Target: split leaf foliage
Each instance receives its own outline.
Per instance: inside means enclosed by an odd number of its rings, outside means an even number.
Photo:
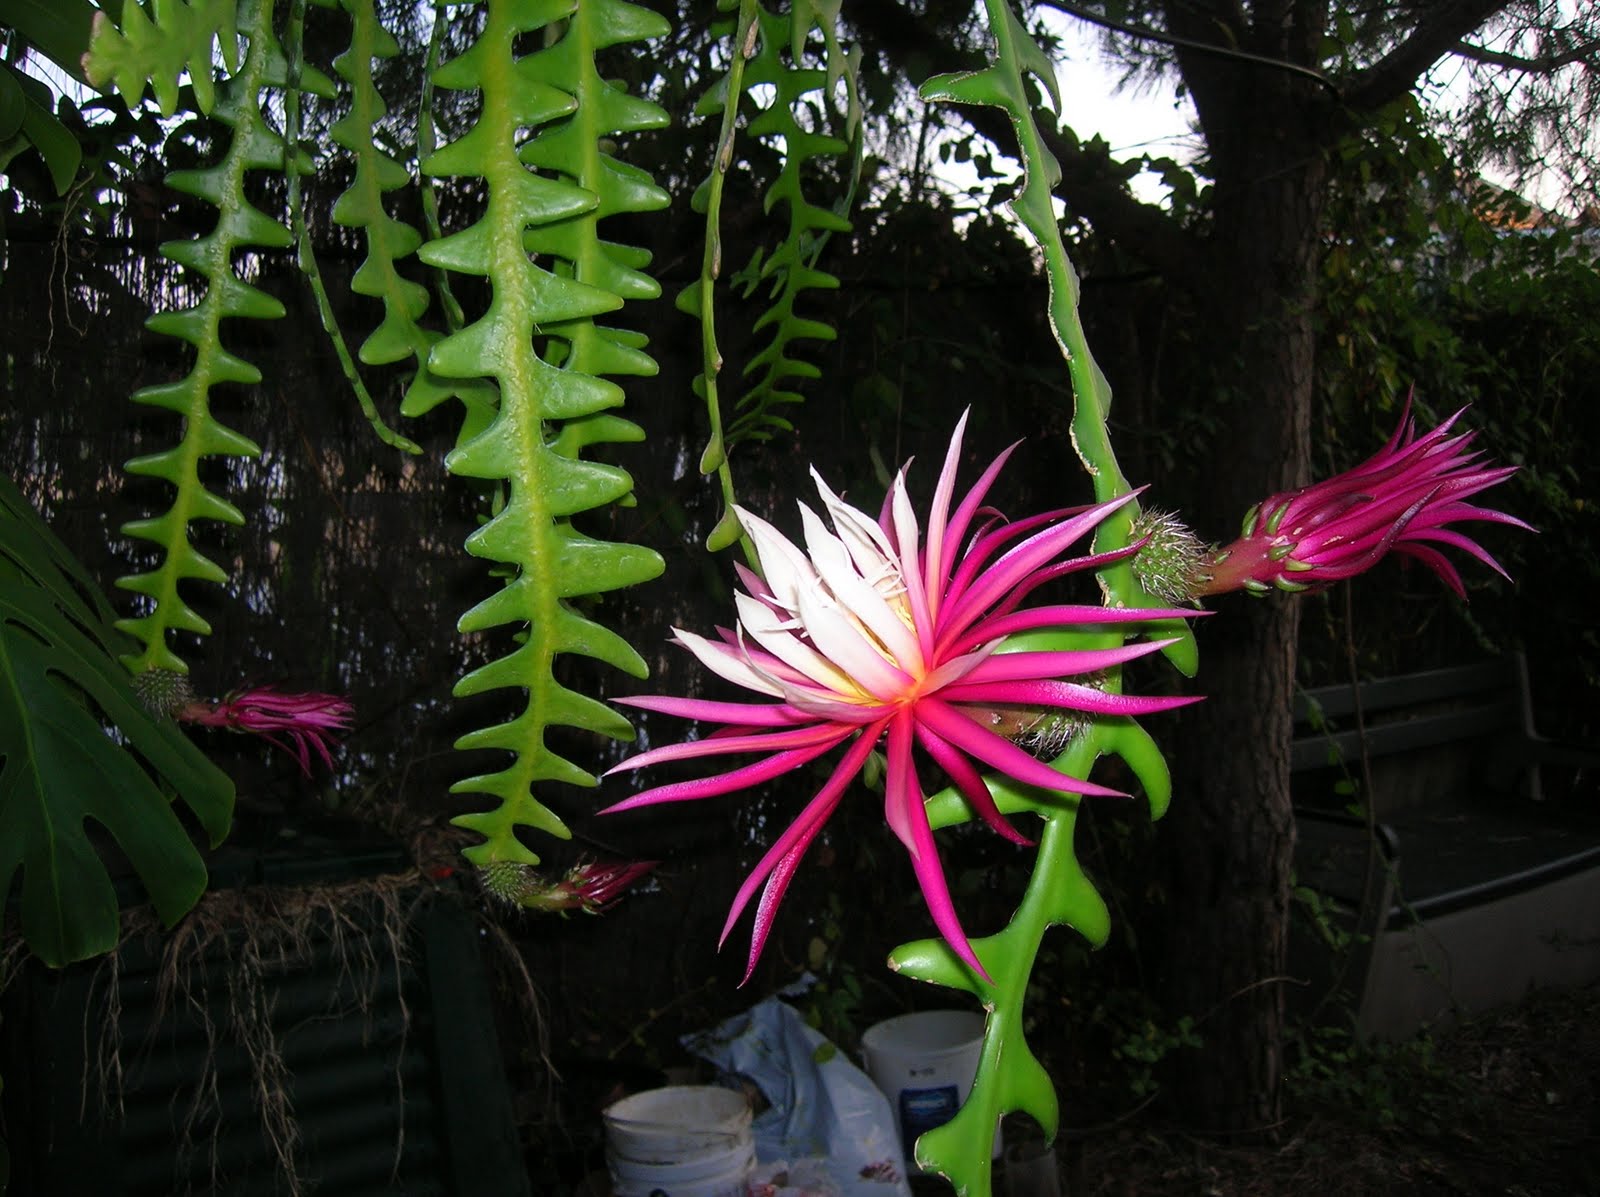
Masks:
[[[234,786],[170,721],[145,712],[115,656],[124,646],[108,605],[86,573],[9,480],[0,475],[0,912],[20,868],[20,928],[30,950],[55,967],[107,951],[118,941],[119,901],[97,840],[108,835],[135,870],[160,916],[169,926],[185,913],[203,892],[207,874],[199,852],[173,807],[174,798],[189,810],[214,846],[229,830]]]

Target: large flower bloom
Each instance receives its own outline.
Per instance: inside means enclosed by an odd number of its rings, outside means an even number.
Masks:
[[[755,966],[784,893],[804,854],[877,744],[886,748],[885,817],[910,856],[924,898],[941,935],[972,968],[983,971],[956,917],[927,817],[913,749],[942,769],[980,817],[1011,840],[1027,842],[1001,814],[978,770],[984,765],[1027,785],[1088,796],[1117,792],[1061,774],[993,730],[1020,709],[1127,717],[1168,709],[1192,699],[1127,697],[1079,680],[1162,648],[1165,639],[1094,650],[1002,652],[1006,637],[1038,629],[1120,624],[1193,615],[1194,611],[1119,609],[1095,605],[1021,606],[1038,585],[1075,570],[1091,570],[1129,556],[1137,547],[1067,559],[1066,550],[1132,497],[1007,523],[981,504],[1014,446],[1000,455],[952,511],[965,416],[954,433],[925,526],[918,523],[901,472],[877,521],[841,500],[811,471],[833,529],[801,503],[805,551],[748,511],[736,511],[759,556],[762,574],[738,566],[745,592],[737,594],[738,628],[720,630],[716,641],[675,628],[676,640],[717,675],[773,701],[745,703],[653,696],[619,700],[649,710],[723,725],[710,737],[646,751],[617,767],[627,770],[669,761],[728,754],[759,754],[760,760],[721,774],[647,789],[608,810],[715,796],[768,782],[844,745],[844,753],[826,782],[768,851],[737,893],[723,931],[723,941],[760,886],[746,978]]]
[[[1391,551],[1415,558],[1432,570],[1460,597],[1466,597],[1460,574],[1437,546],[1457,547],[1505,576],[1500,564],[1474,540],[1449,525],[1466,521],[1485,521],[1529,529],[1524,520],[1464,501],[1515,473],[1516,467],[1484,466],[1481,452],[1470,449],[1475,433],[1450,434],[1465,408],[1419,439],[1408,401],[1396,430],[1382,450],[1355,468],[1300,490],[1271,496],[1252,509],[1237,540],[1208,555],[1195,573],[1194,597],[1243,589],[1259,593],[1274,587],[1287,590],[1318,589],[1368,570]]]

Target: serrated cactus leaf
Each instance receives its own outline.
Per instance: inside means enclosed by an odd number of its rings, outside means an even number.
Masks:
[[[261,378],[257,368],[222,347],[222,321],[241,318],[269,319],[283,316],[283,304],[236,276],[233,264],[242,251],[254,247],[280,248],[293,243],[289,230],[254,207],[246,197],[246,179],[252,170],[282,167],[286,146],[261,109],[263,90],[286,83],[286,60],[272,31],[270,7],[261,0],[244,0],[222,15],[218,4],[156,4],[156,21],[143,30],[137,3],[123,5],[124,28],[142,28],[138,37],[167,37],[163,30],[200,28],[182,23],[203,18],[206,63],[210,62],[210,38],[222,30],[230,43],[236,26],[248,47],[218,97],[213,116],[229,132],[221,159],[203,170],[176,172],[175,184],[219,206],[217,226],[203,237],[164,244],[162,253],[201,277],[204,296],[189,309],[159,313],[146,322],[153,331],[183,340],[195,348],[194,362],[184,379],[136,391],[131,401],[171,411],[183,418],[180,442],[168,450],[137,457],[125,467],[130,474],[162,478],[174,488],[171,506],[161,515],[125,524],[124,534],[153,543],[162,555],[156,570],[118,580],[118,587],[147,598],[150,608],[118,623],[142,648],[123,661],[135,673],[155,668],[187,672],[166,641],[169,630],[208,634],[210,625],[182,597],[181,582],[222,583],[226,574],[190,542],[190,525],[199,520],[242,523],[242,516],[232,504],[209,491],[200,479],[200,462],[211,456],[256,457],[260,451],[251,439],[217,421],[210,409],[211,389],[222,383],[254,384]],[[160,53],[172,55],[172,46],[164,42]]]
[[[571,527],[570,518],[631,496],[633,482],[624,471],[579,456],[592,445],[638,439],[637,425],[605,414],[624,398],[611,376],[655,374],[643,337],[595,325],[593,319],[660,290],[643,272],[649,255],[601,239],[597,224],[609,216],[661,208],[667,197],[644,173],[609,156],[613,138],[665,124],[665,112],[601,79],[592,57],[595,51],[665,32],[663,18],[621,0],[546,5],[535,0],[488,0],[482,34],[467,51],[435,72],[435,85],[480,93],[482,115],[465,136],[427,156],[423,169],[428,175],[480,178],[489,198],[480,219],[458,232],[426,243],[416,253],[428,265],[488,278],[492,298],[481,316],[430,346],[427,365],[437,378],[488,382],[496,402],[469,407],[458,444],[445,461],[452,473],[503,483],[506,503],[466,541],[469,553],[497,563],[505,584],[463,615],[458,624],[467,635],[517,629],[517,646],[462,677],[457,694],[520,690],[527,702],[516,719],[461,736],[458,748],[508,753],[508,765],[458,782],[452,792],[483,795],[491,808],[459,815],[454,822],[484,838],[466,853],[476,863],[538,861],[516,835],[520,827],[567,837],[566,825],[534,793],[551,785],[594,785],[596,779],[546,746],[548,728],[566,725],[625,740],[633,729],[617,711],[561,685],[554,672],[562,654],[587,655],[639,676],[645,663],[621,638],[577,611],[568,602],[658,576],[663,562],[650,550],[588,538]],[[437,401],[433,387],[418,384],[402,411],[424,409]],[[538,32],[544,45],[530,54],[519,53],[524,35]]]
[[[760,32],[755,55],[739,66],[740,90],[770,89],[773,98],[750,119],[747,134],[783,146],[783,162],[779,175],[763,194],[763,209],[769,213],[782,209],[788,218],[782,239],[768,252],[759,251],[747,274],[772,281],[771,301],[753,325],[766,341],[742,369],[750,384],[734,401],[740,416],[725,427],[719,472],[726,472],[725,452],[744,439],[761,440],[787,428],[777,409],[802,399],[793,384],[819,377],[821,372],[795,354],[800,342],[833,340],[835,333],[826,322],[798,315],[797,307],[808,291],[837,288],[838,280],[815,265],[831,234],[850,231],[851,225],[839,211],[809,201],[803,184],[820,157],[845,157],[852,193],[862,143],[856,135],[860,108],[851,60],[839,41],[837,5],[798,4],[785,14],[754,6]],[[723,111],[732,73],[700,105],[707,112]],[[696,298],[680,297],[680,306],[705,319],[704,281]],[[852,134],[843,139],[811,124],[819,112]],[[848,98],[842,113],[836,109],[834,84],[845,83]],[[728,544],[725,527],[719,525],[707,543]],[[717,364],[709,351],[702,377],[715,377]],[[822,48],[820,66],[812,52],[814,33]],[[708,185],[720,191],[720,173],[714,173]],[[714,271],[713,255],[708,253],[704,271]],[[716,241],[714,225],[707,240]]]
[[[82,60],[86,76],[95,87],[113,86],[131,109],[136,109],[148,85],[165,117],[177,112],[181,81],[187,77],[192,83],[197,105],[202,112],[212,111],[215,93],[212,70],[215,53],[220,50],[222,62],[229,71],[239,70],[235,19],[238,0],[151,0],[149,16],[140,0],[124,0],[119,27],[106,12],[95,13],[89,49]]]

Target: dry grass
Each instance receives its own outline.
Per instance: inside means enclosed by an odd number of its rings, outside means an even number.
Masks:
[[[337,983],[329,987],[329,1016],[371,1018],[382,976],[403,969],[409,960],[412,919],[428,891],[409,873],[317,886],[258,887],[210,892],[168,933],[146,907],[125,914],[122,942],[99,963],[95,986],[106,996],[95,1049],[85,1051],[84,1104],[97,1094],[103,1109],[113,1117],[121,1116],[129,1048],[121,1038],[122,957],[129,944],[160,945],[156,977],[156,1025],[172,1017],[191,1019],[202,1029],[206,1045],[191,1098],[181,1114],[176,1149],[179,1175],[192,1175],[188,1162],[198,1150],[207,1152],[214,1181],[221,1105],[216,1064],[219,1043],[241,1045],[249,1062],[252,1103],[286,1191],[295,1197],[306,1190],[296,1161],[300,1133],[290,1094],[290,1077],[273,1017],[275,978],[306,967],[314,958],[337,961]],[[398,1118],[394,1156],[397,1168],[403,1149],[403,1120]],[[403,991],[397,988],[403,1036],[410,1022]],[[403,1077],[397,1062],[395,1077],[398,1105],[404,1105]],[[86,1017],[85,1040],[92,1034]]]

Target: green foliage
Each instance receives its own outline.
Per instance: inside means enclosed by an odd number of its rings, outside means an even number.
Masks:
[[[193,307],[154,315],[146,325],[153,331],[184,340],[195,348],[195,361],[184,379],[139,389],[131,400],[173,412],[183,419],[182,440],[170,449],[129,460],[128,473],[164,479],[175,489],[171,506],[160,515],[127,523],[123,533],[156,544],[161,556],[155,569],[118,579],[117,585],[149,599],[148,610],[117,625],[140,642],[141,651],[124,659],[132,673],[158,668],[185,674],[188,666],[166,640],[169,630],[209,635],[210,625],[183,597],[179,586],[188,579],[224,583],[225,571],[195,547],[189,525],[203,519],[239,525],[244,517],[235,506],[206,487],[199,474],[201,460],[216,455],[258,457],[255,442],[217,420],[211,409],[212,388],[227,383],[255,384],[262,378],[258,368],[223,348],[220,323],[227,318],[276,319],[284,314],[283,304],[235,274],[235,256],[249,247],[284,248],[291,243],[291,232],[245,199],[245,182],[251,171],[283,169],[286,146],[261,109],[263,88],[285,86],[288,64],[271,27],[272,0],[248,0],[240,6],[238,28],[250,45],[243,61],[223,92],[214,116],[233,133],[221,160],[207,168],[172,172],[167,184],[218,208],[218,221],[212,232],[190,241],[170,241],[161,247],[164,255],[205,279],[205,293]],[[309,73],[302,85],[330,91],[327,80]]]
[[[695,389],[707,403],[711,436],[700,462],[701,473],[718,473],[724,510],[706,545],[715,552],[742,538],[732,513],[733,489],[726,454],[741,441],[762,440],[793,428],[781,410],[803,400],[795,385],[821,376],[816,366],[794,355],[798,340],[832,341],[836,334],[829,324],[796,311],[806,291],[837,288],[839,280],[816,265],[830,235],[852,228],[843,214],[852,204],[862,151],[861,109],[856,83],[857,57],[844,50],[838,34],[840,0],[798,0],[787,13],[771,13],[754,0],[742,0],[731,36],[728,74],[697,105],[699,115],[723,117],[712,172],[693,197],[696,211],[706,215],[706,245],[700,279],[678,295],[677,306],[701,321],[703,361]],[[769,250],[759,246],[748,264],[730,280],[746,299],[763,292],[767,302],[753,329],[768,340],[743,367],[742,376],[754,380],[735,402],[733,418],[724,421],[716,384],[723,363],[714,328],[715,285],[723,270],[719,208],[727,173],[733,162],[740,107],[769,92],[771,100],[747,120],[746,135],[781,145],[781,169],[762,197],[766,213],[782,205],[788,218],[783,238]],[[825,208],[808,199],[804,187],[822,162],[843,158],[848,184],[837,205]],[[845,96],[841,113],[837,95],[842,87]],[[824,131],[835,126],[843,137]]]
[[[203,861],[171,806],[173,793],[200,822],[214,845],[226,834],[231,818],[233,785],[190,744],[173,723],[144,711],[114,655],[123,645],[111,622],[111,611],[87,575],[9,480],[0,475],[0,905],[9,892],[17,870],[22,869],[20,904],[22,934],[32,952],[56,967],[106,951],[116,943],[120,929],[117,897],[92,835],[108,832],[137,871],[162,919],[171,925],[197,901],[207,880]]]
[[[1354,1112],[1371,1129],[1435,1136],[1484,1116],[1492,1099],[1477,1078],[1463,1075],[1440,1061],[1433,1036],[1425,1033],[1403,1043],[1363,1042],[1346,1026],[1314,1026],[1301,1029],[1291,1037],[1285,1080],[1296,1101],[1312,1109],[1323,1108]]]
[[[297,261],[311,291],[321,322],[356,401],[381,442],[413,455],[422,452],[416,443],[394,431],[381,415],[352,357],[325,286],[305,214],[302,172],[297,162],[287,169],[287,193],[290,221],[297,249]],[[288,63],[288,76],[284,99],[286,143],[298,146],[301,139],[301,83],[304,70],[303,49],[306,0],[291,0],[285,35]],[[365,16],[367,34],[379,28],[370,6],[355,18],[357,41],[362,40],[361,17]],[[368,98],[376,94],[370,86],[370,55],[365,59],[368,69]],[[369,125],[368,136],[375,141],[378,131]],[[357,82],[358,107],[362,107],[360,95],[363,89]],[[381,198],[377,208],[382,212]]]
[[[1469,405],[1464,420],[1493,458],[1521,466],[1493,505],[1525,518],[1542,532],[1538,538],[1490,532],[1484,543],[1506,566],[1514,586],[1481,571],[1469,577],[1471,604],[1428,602],[1432,616],[1422,637],[1413,602],[1396,601],[1396,586],[1422,602],[1428,583],[1393,566],[1381,566],[1387,585],[1354,588],[1347,601],[1341,591],[1307,600],[1301,640],[1302,677],[1312,682],[1345,676],[1351,647],[1361,670],[1379,673],[1470,659],[1521,646],[1533,664],[1540,723],[1563,738],[1592,735],[1597,728],[1586,696],[1600,681],[1600,642],[1582,597],[1600,583],[1595,489],[1600,336],[1593,314],[1600,299],[1594,246],[1560,220],[1486,184],[1463,179],[1425,111],[1409,99],[1392,106],[1369,133],[1351,137],[1339,150],[1348,179],[1334,193],[1321,267],[1316,445],[1318,474],[1347,468],[1390,434],[1408,394],[1429,422]],[[1530,619],[1528,603],[1536,598],[1541,614]]]
[[[1066,251],[1054,210],[1053,190],[1060,180],[1060,165],[1043,141],[1027,81],[1033,78],[1059,111],[1061,104],[1053,63],[1035,43],[1007,0],[987,0],[986,7],[997,48],[991,64],[982,70],[935,77],[924,84],[920,93],[929,100],[994,106],[1006,113],[1016,135],[1024,179],[1009,206],[1042,252],[1050,289],[1048,309],[1053,333],[1066,361],[1074,392],[1073,443],[1092,480],[1096,498],[1101,502],[1126,493],[1131,487],[1119,466],[1109,440],[1110,386],[1090,352],[1079,312],[1079,280]],[[1125,561],[1100,573],[1109,603],[1131,607],[1159,605],[1139,584]],[[1094,543],[1098,552],[1128,544],[1138,505],[1131,502],[1101,524]],[[1183,673],[1192,676],[1198,664],[1192,635],[1180,624],[1162,625],[1160,634],[1177,638],[1164,654]]]
[[[1003,811],[1012,805],[1038,811],[1046,821],[1031,882],[1017,914],[1001,932],[972,944],[993,980],[975,975],[939,940],[898,948],[890,962],[911,976],[971,992],[988,1012],[981,1062],[972,1093],[955,1119],[918,1139],[917,1160],[948,1175],[960,1194],[986,1195],[990,1188],[987,1144],[1002,1114],[1026,1111],[1052,1139],[1059,1123],[1059,1102],[1044,1068],[1026,1042],[1024,1009],[1029,979],[1047,927],[1070,924],[1093,945],[1104,944],[1110,932],[1109,912],[1075,858],[1072,841],[1077,802],[1023,793],[986,778]],[[1031,76],[1060,110],[1053,63],[1031,38],[1007,0],[988,0],[986,8],[996,49],[986,69],[931,79],[921,88],[925,99],[1000,107],[1012,121],[1024,178],[1009,205],[1042,253],[1050,288],[1049,311],[1052,330],[1066,361],[1074,392],[1073,442],[1102,502],[1130,489],[1111,448],[1107,425],[1111,399],[1109,385],[1090,354],[1078,309],[1079,286],[1055,216],[1052,191],[1060,179],[1060,166],[1043,142],[1027,84]],[[1068,775],[1084,779],[1100,754],[1119,755],[1141,781],[1157,818],[1170,798],[1170,778],[1163,757],[1145,732],[1129,720],[1097,720],[1052,765]],[[1100,572],[1107,601],[1132,607],[1155,605],[1125,562]],[[1128,544],[1136,505],[1130,504],[1100,526],[1094,545],[1100,552]],[[1123,634],[1115,630],[1093,634],[1049,632],[1037,647],[1059,648],[1118,643]],[[1197,663],[1193,639],[1185,629],[1161,627],[1179,638],[1165,653],[1184,672],[1192,675]],[[937,806],[949,822],[968,816],[959,795],[948,789],[929,801],[930,823]],[[1120,671],[1114,671],[1106,687],[1120,690]]]
[[[13,66],[27,48],[45,56],[73,76],[81,77],[79,58],[88,40],[94,10],[86,0],[0,0],[0,35],[6,35],[6,62],[0,62],[0,171],[5,171],[13,159],[32,147],[42,157],[57,197],[66,194],[77,175],[84,155],[77,137],[58,114],[67,115],[77,124],[77,109],[68,98],[55,99],[47,86]]]
[[[817,932],[806,946],[806,965],[816,982],[796,1001],[807,1023],[818,1030],[833,1044],[855,1044],[862,1030],[860,1017],[866,998],[862,975],[852,959],[844,950],[846,912],[844,900],[837,891],[830,891],[825,897],[825,906],[818,920]]]
[[[147,87],[153,92],[163,117],[177,112],[185,78],[192,86],[195,105],[203,114],[212,112],[216,96],[212,65],[217,52],[228,73],[240,72],[238,34],[248,37],[255,20],[244,13],[259,0],[150,0],[151,13],[146,12],[143,0],[124,0],[118,25],[102,11],[95,14],[91,39],[83,64],[85,76],[97,88],[114,87],[130,108],[138,108]]]
[[[841,0],[799,0],[787,13],[775,14],[758,7],[759,34],[756,52],[745,69],[745,95],[760,87],[771,87],[774,98],[747,124],[748,136],[782,141],[782,170],[763,195],[767,213],[782,205],[789,219],[782,240],[767,253],[760,249],[735,281],[746,299],[763,290],[770,302],[754,325],[758,334],[767,329],[771,339],[744,366],[743,375],[754,380],[735,402],[735,414],[724,435],[729,448],[746,439],[765,440],[776,431],[793,431],[781,409],[803,401],[794,385],[821,377],[819,368],[794,356],[797,340],[833,341],[835,333],[829,324],[800,316],[795,307],[806,290],[837,288],[839,279],[815,266],[830,234],[850,232],[851,224],[840,212],[849,210],[854,183],[837,206],[823,207],[808,200],[803,187],[817,160],[828,157],[860,162],[860,106],[854,90],[855,62],[840,45],[837,29]],[[820,36],[823,66],[807,66],[813,30]],[[842,83],[848,87],[844,113],[835,113],[835,94]],[[714,94],[701,110],[710,116],[721,110]],[[843,138],[819,130],[824,125],[839,125]]]
[[[43,84],[5,63],[0,63],[0,170],[4,170],[13,159],[30,148],[37,150],[45,164],[57,195],[65,194],[76,176],[83,155],[78,140],[57,117],[52,108],[50,92]]]
[[[481,93],[481,111],[473,128],[423,162],[429,176],[481,179],[488,198],[477,223],[424,245],[419,254],[428,264],[488,279],[493,295],[482,317],[434,345],[430,367],[445,378],[492,378],[500,399],[491,423],[446,458],[452,473],[506,484],[506,502],[467,542],[468,551],[507,568],[506,585],[462,616],[459,629],[468,635],[508,626],[521,630],[514,651],[467,674],[454,690],[462,698],[508,687],[526,694],[526,706],[517,718],[461,737],[458,748],[508,751],[509,766],[457,782],[452,791],[496,798],[493,809],[458,816],[454,822],[485,837],[466,853],[480,867],[501,859],[536,864],[539,858],[516,837],[519,826],[566,837],[565,824],[532,793],[537,783],[594,784],[594,778],[544,742],[548,728],[563,724],[626,740],[632,727],[612,709],[557,682],[552,669],[559,653],[581,653],[638,677],[645,663],[622,639],[582,614],[572,600],[648,580],[660,573],[662,561],[649,549],[594,540],[576,529],[573,517],[628,496],[632,482],[621,469],[580,459],[576,452],[594,439],[623,439],[629,432],[607,411],[621,402],[621,389],[590,371],[643,373],[637,339],[583,328],[587,321],[651,290],[639,252],[603,244],[592,227],[601,215],[656,206],[658,193],[638,173],[616,165],[600,150],[602,139],[658,120],[652,108],[606,88],[592,64],[595,50],[648,37],[662,28],[659,18],[628,3],[490,0],[483,32],[465,53],[438,68],[435,86]],[[550,45],[534,54],[517,54],[520,38],[543,31]],[[558,254],[559,270],[546,270],[529,257],[529,247]],[[536,350],[535,337],[549,339],[544,357]]]
[[[389,111],[374,77],[374,63],[398,54],[396,39],[380,24],[373,0],[339,0],[351,23],[351,43],[333,62],[336,74],[350,87],[350,109],[328,132],[333,143],[347,152],[354,166],[351,182],[331,209],[334,223],[362,230],[366,255],[351,280],[353,292],[382,301],[382,318],[357,351],[362,364],[379,367],[410,359],[415,365],[401,408],[403,415],[419,416],[449,397],[457,397],[481,414],[476,424],[486,423],[494,401],[492,388],[480,381],[456,383],[437,377],[427,366],[428,353],[441,334],[420,324],[429,304],[427,287],[402,275],[398,262],[414,254],[424,239],[419,229],[388,212],[384,196],[400,191],[412,181],[407,167],[384,150],[380,123]],[[369,415],[380,426],[375,410]]]
[[[1112,1057],[1120,1063],[1131,1094],[1138,1098],[1147,1098],[1158,1092],[1160,1087],[1156,1077],[1157,1068],[1176,1052],[1199,1047],[1202,1042],[1191,1016],[1183,1015],[1169,1028],[1146,1016],[1125,1030],[1119,1043],[1112,1050]]]

